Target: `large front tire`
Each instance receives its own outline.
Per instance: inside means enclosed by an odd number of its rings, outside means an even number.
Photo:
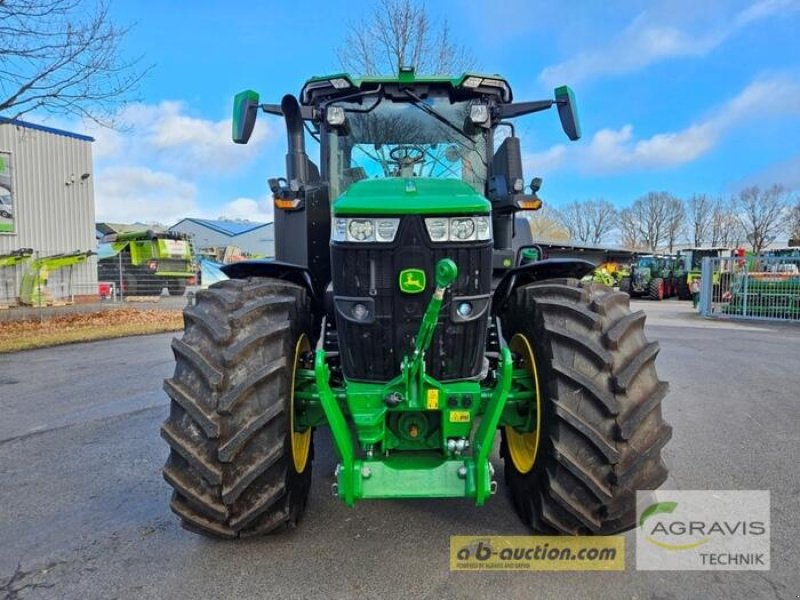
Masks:
[[[619,290],[631,296],[631,277],[623,277],[620,281],[619,286]]]
[[[663,278],[654,278],[649,282],[648,289],[648,295],[649,299],[654,300],[660,301],[664,299],[665,295],[665,284]]]
[[[659,380],[653,363],[660,348],[656,342],[648,342],[644,334],[644,312],[630,312],[628,295],[595,284],[583,285],[575,280],[551,280],[519,287],[500,314],[504,337],[519,348],[523,338],[530,348],[531,371],[536,375],[540,392],[540,430],[525,435],[538,437],[532,468],[520,456],[519,432],[503,431],[501,453],[505,460],[505,474],[512,501],[522,520],[538,532],[552,534],[612,534],[634,527],[636,491],[658,488],[668,476],[660,451],[671,437],[671,427],[662,420],[661,404],[669,385]],[[510,450],[509,439],[516,448],[515,457]]]
[[[171,400],[170,415],[160,430],[171,450],[162,474],[174,490],[170,505],[187,529],[211,536],[229,538],[266,533],[297,522],[304,512],[311,483],[311,433],[292,435],[293,379],[297,363],[310,348],[311,308],[304,288],[275,279],[225,280],[197,293],[195,305],[184,310],[185,330],[183,337],[172,342],[176,363],[175,374],[163,384]]]
[[[186,284],[186,279],[180,278],[173,279],[166,280],[166,286],[171,297],[172,296],[182,296],[185,294],[187,285]]]

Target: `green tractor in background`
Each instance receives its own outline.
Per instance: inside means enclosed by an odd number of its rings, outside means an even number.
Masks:
[[[195,276],[191,241],[182,233],[149,230],[141,230],[107,234],[98,241],[98,281],[114,282],[118,286],[124,296],[137,296],[160,295],[165,287],[171,296],[179,296],[185,293],[188,281]]]
[[[258,94],[246,90],[235,98],[233,136],[236,143],[248,142],[258,110],[284,117],[288,135],[287,176],[269,181],[274,198],[276,259],[240,262],[222,267],[229,279],[197,293],[195,304],[185,310],[185,333],[171,344],[176,358],[175,374],[164,383],[172,405],[161,431],[171,450],[162,474],[174,490],[170,506],[187,529],[226,539],[265,533],[296,523],[305,510],[310,490],[315,429],[328,426],[339,461],[332,483],[333,492],[348,506],[365,499],[466,498],[481,506],[496,492],[498,474],[491,459],[499,436],[504,481],[521,519],[537,531],[558,534],[611,534],[635,526],[635,491],[659,487],[668,475],[660,452],[672,435],[660,408],[669,387],[655,373],[658,344],[645,339],[643,312],[630,312],[628,295],[579,281],[594,265],[580,260],[537,260],[537,253],[514,247],[514,214],[541,206],[534,190],[526,194],[519,141],[509,120],[556,106],[567,137],[580,138],[573,94],[567,86],[555,89],[555,99],[513,103],[511,87],[500,76],[421,77],[403,67],[397,76],[358,79],[343,73],[307,80],[299,96],[285,95],[280,105],[260,104]],[[319,163],[313,162],[305,151],[308,135],[319,142]],[[510,132],[495,148],[497,131]]]
[[[675,274],[676,262],[674,257],[662,255],[645,255],[639,257],[636,263],[630,266],[630,274],[622,278],[619,285],[620,291],[627,293],[632,297],[644,297],[654,300],[661,300],[672,297],[677,294],[677,288],[678,278]]]

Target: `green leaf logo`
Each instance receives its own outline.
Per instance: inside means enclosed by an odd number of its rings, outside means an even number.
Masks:
[[[699,540],[683,544],[677,544],[657,540],[651,536],[646,536],[645,540],[663,549],[670,551],[681,551],[694,549],[710,541],[711,537],[705,537]],[[645,521],[651,517],[658,514],[670,514],[674,512],[677,507],[677,502],[659,502],[651,505],[642,512],[639,521],[639,526],[643,529]]]
[[[639,526],[643,527],[645,521],[653,515],[661,513],[672,513],[677,506],[677,502],[659,502],[651,505],[642,512],[639,522]]]
[[[426,275],[424,269],[414,268],[409,268],[401,271],[399,275],[399,287],[402,292],[408,294],[415,294],[423,292],[426,287]]]

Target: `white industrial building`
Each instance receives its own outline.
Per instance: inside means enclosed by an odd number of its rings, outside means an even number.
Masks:
[[[91,137],[14,119],[0,118],[0,264],[12,262],[7,257],[25,249],[33,250],[30,258],[15,265],[0,266],[0,302],[17,300],[21,278],[37,258],[95,250],[95,213]],[[52,268],[50,273],[45,273],[53,285],[61,284],[60,295],[69,294],[72,300],[97,296],[97,271],[95,257],[62,269]]]
[[[189,235],[196,252],[203,253],[213,249],[224,249],[231,246],[237,247],[245,254],[256,257],[269,258],[274,257],[274,224],[245,221],[211,220],[192,218],[186,218],[169,228],[170,231],[183,233]]]

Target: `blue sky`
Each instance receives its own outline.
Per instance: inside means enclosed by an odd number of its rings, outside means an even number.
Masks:
[[[501,73],[511,82],[517,101],[552,97],[553,86],[566,83],[575,89],[585,137],[573,144],[562,134],[555,111],[524,117],[518,127],[525,156],[526,176],[543,175],[542,197],[554,207],[573,200],[603,197],[622,207],[649,191],[666,190],[683,197],[697,192],[728,196],[744,185],[780,183],[800,190],[800,0],[617,2],[546,2],[507,0],[491,4],[466,0],[427,2],[434,19],[448,18],[455,41],[471,49],[480,71]],[[287,92],[297,93],[307,76],[340,70],[335,51],[346,36],[347,25],[372,9],[372,2],[356,0],[226,3],[197,0],[191,3],[116,0],[111,9],[116,20],[133,25],[125,51],[154,66],[140,88],[138,101],[119,112],[124,131],[101,130],[84,123],[70,123],[70,128],[95,135],[97,220],[174,222],[185,216],[267,219],[272,214],[266,188],[266,177],[282,174],[286,147],[281,120],[261,114],[250,145],[238,147],[230,142],[230,113],[233,94],[248,87],[259,91],[263,101],[276,102]]]

